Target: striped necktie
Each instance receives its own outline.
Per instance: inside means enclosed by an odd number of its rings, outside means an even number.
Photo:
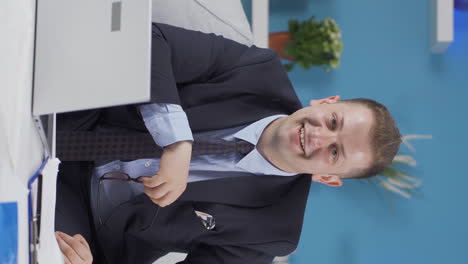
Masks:
[[[57,131],[57,157],[63,161],[85,161],[108,160],[131,160],[149,158],[160,158],[162,154],[162,149],[156,145],[151,135],[146,133],[103,132],[75,131]],[[238,152],[245,155],[254,149],[254,145],[243,140],[236,139],[232,141],[227,141],[220,138],[205,137],[195,137],[192,146],[192,156],[216,154],[220,155],[233,152]]]

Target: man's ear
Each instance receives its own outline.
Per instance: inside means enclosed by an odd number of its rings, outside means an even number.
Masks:
[[[335,103],[341,100],[339,95],[334,95],[336,96],[333,96],[321,99],[314,100],[310,100],[310,105],[312,106],[320,104]]]
[[[335,175],[318,174],[314,174],[313,176],[312,174],[312,181],[313,181],[328,185],[329,186],[335,187],[339,187],[343,185],[343,183],[340,177]]]

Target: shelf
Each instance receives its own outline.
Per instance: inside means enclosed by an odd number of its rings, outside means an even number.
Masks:
[[[432,0],[431,12],[431,43],[430,48],[432,53],[444,53],[447,49],[454,39],[454,4],[453,0]]]

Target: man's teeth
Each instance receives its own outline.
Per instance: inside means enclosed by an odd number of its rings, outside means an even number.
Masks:
[[[304,152],[305,152],[304,141],[304,128],[303,126],[300,130],[300,140],[301,146]]]

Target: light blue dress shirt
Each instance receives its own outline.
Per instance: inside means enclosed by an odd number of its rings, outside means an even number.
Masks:
[[[267,175],[292,176],[297,174],[282,171],[271,164],[255,148],[251,152],[244,156],[237,152],[233,152],[222,155],[204,155],[192,157],[189,167],[189,173],[188,182],[200,181],[228,177],[236,177],[256,175]],[[163,147],[182,140],[193,140],[192,133],[185,113],[179,105],[169,104],[149,104],[140,107],[140,112],[147,128],[158,146]],[[141,176],[152,176],[158,173],[160,159],[139,159],[127,162],[116,160],[95,168],[91,182],[91,202],[93,211],[96,212],[97,194],[100,176],[108,172],[123,172],[134,178]],[[269,123],[286,115],[274,115],[260,120],[251,124],[232,128],[211,131],[195,134],[199,136],[205,136],[220,137],[226,140],[242,139],[256,145],[262,133]],[[133,195],[137,195],[143,192],[143,184],[131,183]],[[102,193],[111,194],[116,193],[112,188],[113,184],[102,184],[100,188],[105,189]],[[100,205],[100,211],[104,207],[111,211],[112,205]],[[114,198],[108,197],[109,202]]]

